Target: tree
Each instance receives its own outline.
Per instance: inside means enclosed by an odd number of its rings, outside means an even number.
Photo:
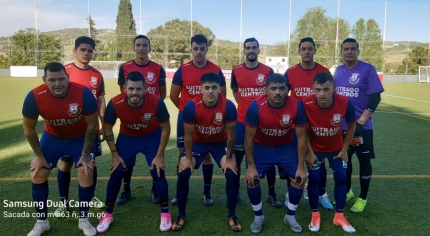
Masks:
[[[238,55],[239,55],[239,48],[237,47],[233,47],[226,45],[212,45],[209,49],[209,50],[207,58],[218,65],[221,69],[226,70],[231,70],[232,68],[240,63]]]
[[[398,66],[396,72],[396,73],[405,74],[418,74],[418,70],[419,66],[428,66],[430,62],[428,57],[429,53],[429,49],[422,46],[419,46],[414,48],[411,52],[409,52],[407,57],[402,61],[402,65]]]
[[[165,60],[162,64],[166,65],[170,68],[176,68],[185,61],[190,59],[190,42],[191,28],[190,21],[175,19],[165,23],[165,24],[149,30],[147,34],[151,41],[151,51],[152,49],[151,57],[156,61]],[[211,46],[215,38],[215,36],[210,28],[205,27],[196,21],[193,21],[193,34],[204,34],[208,39],[208,46]]]
[[[375,66],[377,70],[382,70],[383,60],[384,62],[383,55],[383,50],[382,46],[383,42],[381,31],[378,24],[374,19],[370,19],[365,22],[364,18],[360,18],[352,28],[352,37],[356,39],[360,46],[360,60],[370,63]]]
[[[116,23],[117,25],[115,31],[117,37],[116,41],[117,57],[115,60],[122,60],[126,61],[134,58],[134,54],[132,51],[133,43],[132,43],[136,35],[136,26],[134,18],[132,12],[132,6],[129,0],[120,0],[118,7],[118,13],[116,19]]]
[[[96,45],[96,50],[94,55],[93,60],[97,60],[101,61],[108,60],[114,60],[113,50],[114,50],[112,41],[102,43],[100,39],[98,39],[98,32],[94,25],[96,25],[93,19],[92,19],[90,15],[86,20],[90,27],[90,36],[94,41]]]
[[[9,67],[9,61],[7,56],[5,55],[0,54],[0,68],[4,69],[8,69]]]
[[[48,34],[41,34],[39,33],[37,46],[35,43],[36,41],[36,30],[33,28],[29,28],[16,32],[12,37],[12,48],[10,58],[11,56],[11,64],[19,66],[33,66],[35,65],[39,68],[44,68],[47,63],[55,61],[61,61],[61,47],[60,40],[57,38]]]

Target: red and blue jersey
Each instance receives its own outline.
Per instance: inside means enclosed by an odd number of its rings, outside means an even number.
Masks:
[[[222,87],[226,85],[225,79],[224,75],[219,67],[213,63],[208,60],[206,66],[202,67],[197,67],[193,64],[193,60],[181,65],[179,69],[175,72],[172,83],[182,87],[179,104],[179,111],[183,111],[186,103],[201,94],[201,76],[208,72],[212,72],[217,73],[221,77],[221,81],[220,86]]]
[[[343,146],[343,141],[341,125],[343,120],[349,123],[353,123],[356,122],[355,108],[351,100],[346,97],[337,94],[333,94],[333,102],[331,106],[327,108],[323,108],[319,107],[315,96],[310,96],[302,100],[307,118],[308,122],[307,128],[309,136],[309,139],[313,152],[323,152],[327,153],[332,152],[337,152],[341,150]]]
[[[287,96],[284,104],[282,107],[276,108],[271,106],[268,101],[267,95],[263,95],[255,99],[250,105],[248,109],[245,121],[247,126],[252,128],[256,128],[256,133],[254,139],[255,142],[269,146],[277,146],[285,144],[293,140],[293,136],[291,130],[293,124],[299,127],[305,126],[307,123],[306,117],[302,102],[294,98]]]
[[[245,62],[233,68],[231,78],[231,89],[237,92],[238,100],[238,122],[244,123],[245,121],[246,113],[249,106],[254,99],[265,94],[266,94],[266,80],[268,76],[274,73],[273,69],[263,64],[259,63],[257,67],[251,69],[246,67]]]
[[[147,92],[155,94],[160,96],[160,86],[166,86],[166,72],[162,66],[150,60],[144,65],[140,65],[135,62],[135,60],[130,60],[120,66],[119,70],[118,79],[118,85],[125,85],[125,79],[128,74],[133,71],[139,72],[145,77],[145,81]]]
[[[184,108],[183,115],[184,124],[195,124],[195,130],[193,134],[193,142],[204,143],[215,143],[225,141],[228,135],[225,129],[225,124],[237,121],[237,114],[235,105],[229,100],[223,96],[219,96],[217,104],[212,107],[207,107],[202,100],[202,95],[200,95],[193,99],[186,104]]]
[[[286,71],[284,75],[288,80],[288,86],[291,91],[290,97],[293,97],[300,100],[308,96],[313,95],[313,89],[312,91],[313,84],[313,80],[314,76],[318,73],[323,72],[329,73],[329,70],[325,67],[317,63],[316,62],[314,67],[310,69],[306,69],[302,68],[300,64],[295,65],[291,67]]]
[[[65,96],[61,97],[54,97],[50,92],[47,86],[43,84],[30,91],[24,101],[22,113],[25,118],[37,120],[40,115],[45,121],[44,130],[54,136],[67,139],[77,137],[86,133],[87,125],[84,116],[88,116],[97,112],[97,103],[90,89],[82,85],[69,81],[68,90]]]
[[[104,123],[113,127],[118,117],[121,122],[120,129],[120,133],[131,136],[140,136],[148,134],[158,129],[161,124],[168,122],[170,117],[164,102],[159,96],[151,93],[145,93],[143,104],[139,107],[131,107],[128,103],[126,94],[122,93],[112,98],[107,105],[104,117]]]
[[[86,69],[82,69],[78,67],[73,63],[68,63],[70,64],[65,65],[66,72],[69,76],[69,81],[77,83],[83,85],[87,87],[91,90],[93,94],[96,99],[100,96],[104,96],[105,94],[104,81],[102,74],[96,69],[90,66]]]

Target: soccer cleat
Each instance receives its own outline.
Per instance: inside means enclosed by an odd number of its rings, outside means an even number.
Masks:
[[[83,220],[79,219],[79,221],[78,228],[84,232],[84,235],[89,236],[93,236],[97,234],[96,228],[91,225],[88,219]],[[107,228],[106,229],[107,231]]]
[[[54,216],[58,218],[63,218],[69,215],[68,211],[69,211],[66,205],[62,206],[61,206],[56,209],[54,213]]]
[[[308,226],[309,230],[313,232],[318,232],[320,229],[320,221],[321,223],[320,213],[318,212],[312,212],[312,217],[311,222]]]
[[[367,200],[361,199],[363,198],[358,198],[355,203],[350,209],[351,211],[356,212],[362,212],[364,209],[367,203]]]
[[[209,206],[213,205],[214,202],[210,195],[208,196],[207,197],[205,194],[203,203],[205,206]]]
[[[177,216],[179,217],[177,217],[175,222],[173,223],[172,228],[173,231],[178,231],[182,229],[184,225],[186,219],[184,219],[186,218],[180,215]]]
[[[33,228],[27,235],[28,236],[38,236],[42,235],[42,234],[50,229],[50,225],[48,220],[37,220],[37,221]]]
[[[267,195],[266,200],[266,201],[270,202],[272,206],[277,207],[281,207],[282,205],[282,203],[277,199],[276,195],[269,195],[271,194]]]
[[[113,217],[112,214],[106,213],[100,220],[100,221],[96,229],[98,233],[103,233],[107,231],[110,225],[113,221]]]
[[[290,215],[286,214],[284,218],[284,223],[290,226],[290,229],[294,232],[298,233],[302,232],[302,228],[297,222],[294,215]]]
[[[319,204],[323,206],[323,208],[331,210],[332,208],[333,210],[333,205],[331,204],[327,194],[326,192],[324,195],[319,197]]]
[[[116,204],[118,205],[122,205],[126,203],[127,201],[127,200],[131,199],[132,195],[131,191],[124,191],[120,194],[122,195],[116,200]]]
[[[177,205],[178,204],[177,199],[176,197],[172,199],[171,202],[172,205]]]
[[[172,227],[171,217],[170,213],[161,213],[160,228],[159,228],[161,232],[165,232],[170,230]]]
[[[232,231],[237,232],[241,231],[242,228],[236,216],[234,216],[229,218],[228,217],[228,222],[229,226]]]
[[[286,208],[288,208],[289,196],[288,191],[286,194],[286,199],[284,204]]]
[[[260,215],[262,216],[256,216],[254,217],[254,221],[250,227],[250,228],[253,233],[257,233],[261,232],[264,221],[264,215]]]
[[[349,189],[351,190],[347,193],[346,198],[346,202],[347,202],[354,199],[354,192],[353,194],[352,189]]]
[[[341,226],[344,231],[348,233],[355,233],[356,231],[354,227],[350,225],[346,218],[341,214],[336,213],[334,218],[333,220],[333,224],[337,226]]]
[[[105,208],[105,203],[101,201],[101,200],[96,197],[93,197],[91,201],[93,207],[99,209]]]

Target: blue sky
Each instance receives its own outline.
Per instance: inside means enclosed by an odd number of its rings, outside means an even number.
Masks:
[[[242,0],[242,40],[249,37],[255,37],[262,43],[271,43],[286,41],[288,37],[289,9],[289,0]],[[393,41],[411,41],[430,42],[430,0],[389,0],[387,9],[386,40]],[[240,0],[192,0],[193,4],[192,18],[212,30],[218,38],[234,41],[240,41]],[[64,1],[60,0],[37,0],[38,6],[38,27],[42,32],[65,28],[82,28],[87,27],[85,19],[87,15],[87,0]],[[149,29],[162,25],[167,21],[177,18],[189,20],[191,16],[190,0],[142,0],[142,33],[146,34]],[[0,14],[0,36],[8,36],[20,29],[35,26],[35,19],[34,0],[2,0],[2,14]],[[359,18],[370,19],[375,19],[383,31],[385,0],[340,0],[340,17],[346,19],[352,26]],[[96,28],[116,28],[115,20],[117,13],[119,0],[90,0],[90,13],[96,23]],[[337,0],[292,0],[291,33],[300,17],[304,15],[308,8],[319,6],[327,10],[326,16],[337,18]],[[139,0],[131,0],[133,7],[133,13],[136,23],[137,33],[140,33]]]

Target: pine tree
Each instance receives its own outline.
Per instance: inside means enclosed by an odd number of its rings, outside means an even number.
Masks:
[[[132,12],[132,6],[129,0],[120,0],[118,7],[118,13],[116,19],[116,23],[117,25],[115,31],[117,37],[116,44],[116,48],[118,53],[116,60],[122,60],[126,61],[134,57],[134,54],[132,50],[133,44],[133,40],[136,35],[136,26],[134,18]]]

